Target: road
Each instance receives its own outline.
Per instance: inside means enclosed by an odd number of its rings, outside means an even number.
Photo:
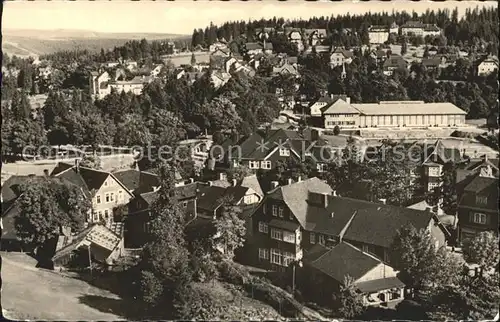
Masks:
[[[6,318],[13,320],[66,320],[70,321],[83,320],[122,320],[125,319],[115,314],[106,312],[106,304],[119,302],[120,300],[117,296],[109,292],[92,286],[82,281],[62,276],[57,273],[35,268],[36,261],[25,254],[0,252],[2,259],[1,273],[2,277],[2,307]]]

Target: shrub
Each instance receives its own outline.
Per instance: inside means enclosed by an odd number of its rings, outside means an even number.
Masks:
[[[338,136],[340,133],[340,129],[338,125],[336,125],[333,130],[333,134],[336,136]]]
[[[250,274],[247,269],[243,266],[238,265],[230,261],[221,261],[217,266],[221,280],[233,284],[240,285],[244,285],[251,281],[252,278]]]

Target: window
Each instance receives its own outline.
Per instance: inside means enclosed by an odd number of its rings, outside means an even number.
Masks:
[[[478,213],[474,213],[473,216],[473,222],[475,223],[482,224],[486,224],[486,214]]]
[[[278,209],[276,205],[273,205],[272,208],[272,215],[276,217],[278,212]]]
[[[317,166],[317,171],[319,172],[323,172],[324,170],[324,164],[320,163],[318,163]]]
[[[267,208],[265,204],[262,206],[262,210],[263,214],[266,214],[266,208]]]
[[[283,207],[279,207],[278,210],[278,214],[280,218],[283,218],[284,216],[283,211],[284,213],[284,211]]]
[[[109,215],[108,210],[105,210],[104,213],[104,218],[107,219],[109,218]]]
[[[288,252],[284,252],[283,257],[283,266],[287,266],[295,260],[295,257],[293,253]]]
[[[284,231],[283,234],[283,240],[286,242],[291,243],[295,243],[296,239],[295,237],[295,233]]]
[[[279,230],[275,229],[272,228],[271,231],[271,238],[274,239],[279,240],[283,240],[283,232]]]
[[[107,179],[104,183],[104,186],[107,186],[108,184]]]
[[[282,255],[280,251],[276,249],[272,248],[270,251],[270,259],[271,263],[275,264],[282,265]]]
[[[110,201],[113,202],[114,200],[114,193],[111,193],[110,196]]]
[[[485,196],[476,196],[476,204],[481,205],[486,205],[487,203],[487,199],[489,199]]]
[[[261,164],[261,168],[264,169],[271,169],[271,161],[262,161]]]
[[[187,208],[188,202],[186,201],[183,202],[183,207],[186,208]]]
[[[259,232],[266,233],[267,235],[268,231],[268,227],[267,223],[263,222],[259,222]]]
[[[259,161],[249,161],[249,168],[252,169],[258,169],[259,167]]]
[[[319,237],[319,241],[318,239],[319,244],[324,245],[325,245],[325,237],[326,236],[322,235],[317,236]]]
[[[118,200],[122,200],[123,197],[122,192],[124,191],[120,190],[119,191],[118,196]]]
[[[244,196],[244,203],[248,205],[249,204],[253,204],[257,202],[258,202],[258,200],[257,196],[252,194],[253,195],[250,195]]]
[[[106,197],[106,202],[109,202],[110,200],[109,194],[106,194],[105,199]]]
[[[101,197],[102,196],[98,195],[97,194],[96,199],[97,204],[100,204],[101,202]]]
[[[290,150],[286,148],[280,148],[279,151],[280,156],[290,156]]]
[[[269,260],[269,251],[270,250],[266,249],[259,248],[259,259],[264,259]]]
[[[316,237],[315,233],[311,232],[310,235],[310,244],[315,244],[316,242]]]
[[[94,221],[94,222],[99,220],[99,216],[97,212],[94,211],[92,215],[92,221]]]

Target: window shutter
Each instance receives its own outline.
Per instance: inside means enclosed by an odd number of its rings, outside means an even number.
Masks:
[[[486,218],[485,224],[488,225],[492,224],[491,223],[491,215],[489,214],[485,214]]]
[[[475,213],[471,212],[469,214],[469,222],[472,223],[474,222],[474,214]]]

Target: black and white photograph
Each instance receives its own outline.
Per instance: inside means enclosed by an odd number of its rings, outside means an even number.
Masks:
[[[499,321],[499,263],[499,17],[497,1],[211,1],[23,1],[6,0],[2,6],[1,123],[1,168],[0,319],[19,321],[135,321],[151,320],[214,321]]]

